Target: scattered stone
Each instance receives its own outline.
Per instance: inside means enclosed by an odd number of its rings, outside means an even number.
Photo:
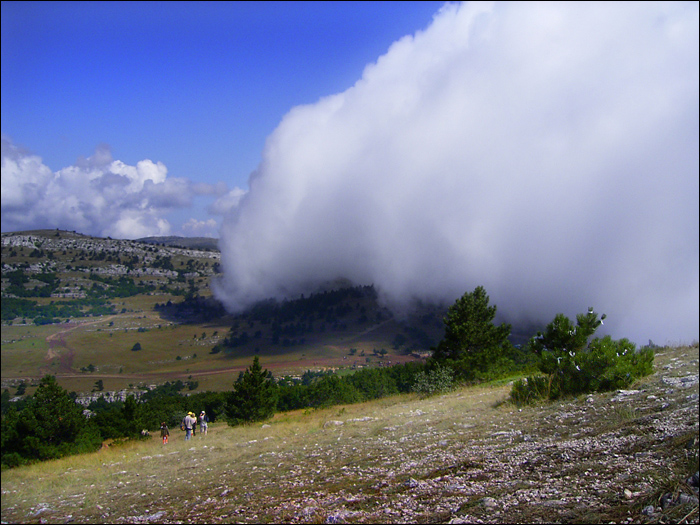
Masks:
[[[678,503],[682,505],[687,504],[693,505],[697,506],[699,503],[699,499],[697,496],[689,495],[684,493],[680,493],[678,497]]]
[[[684,377],[663,377],[662,380],[664,383],[672,386],[678,388],[690,388],[698,383],[698,375],[689,375]]]
[[[171,493],[166,497],[149,488],[161,478],[144,477],[113,491],[119,479],[108,476],[118,463],[104,464],[110,484],[104,502],[134,498],[132,510],[117,514],[114,508],[96,509],[79,508],[72,499],[58,521],[70,510],[74,522],[173,523],[261,522],[328,523],[487,523],[580,522],[586,515],[600,522],[661,522],[661,512],[677,505],[684,516],[698,505],[697,490],[699,473],[690,471],[673,482],[687,493],[664,493],[656,507],[643,498],[659,488],[647,482],[647,472],[672,471],[698,448],[698,408],[697,393],[682,386],[684,377],[667,382],[659,375],[643,382],[643,388],[591,395],[584,398],[526,407],[521,412],[506,405],[497,407],[498,415],[466,408],[448,420],[442,419],[441,407],[433,400],[401,410],[403,419],[379,412],[382,421],[349,428],[354,421],[379,421],[371,417],[347,419],[342,431],[316,434],[293,451],[285,448],[283,439],[269,431],[271,442],[241,440],[243,460],[217,472],[212,461],[227,461],[225,453],[190,454],[183,445],[182,455],[196,461],[197,469],[212,470],[223,477],[216,485],[199,484],[197,475],[180,481],[197,488],[184,510]],[[3,522],[57,521],[48,506],[60,508],[50,500],[44,510],[38,502],[9,517],[10,505],[3,506]],[[614,397],[639,416],[633,420],[616,417]],[[621,498],[630,514],[618,518]],[[331,419],[322,423],[327,429],[344,424]],[[433,424],[415,416],[429,414]],[[136,480],[131,464],[122,464]],[[162,462],[178,461],[166,454]],[[170,487],[173,480],[164,480],[162,487]],[[612,503],[616,508],[609,515],[605,513]],[[85,486],[74,493],[85,494]]]
[[[497,506],[497,502],[494,498],[490,497],[486,497],[481,500],[481,505],[486,508],[494,508]]]
[[[618,390],[617,394],[610,400],[613,402],[618,402],[623,400],[627,400],[628,397],[631,396],[638,394],[642,391],[638,390],[624,390],[620,389],[622,390]]]
[[[663,494],[660,500],[662,510],[665,510],[673,504],[673,495],[670,493],[667,493]]]
[[[51,508],[46,504],[42,503],[40,504],[39,504],[37,509],[32,515],[32,517],[37,517],[44,513],[45,512],[51,512]]]

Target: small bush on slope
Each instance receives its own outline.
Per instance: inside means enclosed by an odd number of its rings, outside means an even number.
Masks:
[[[614,340],[609,336],[588,341],[606,316],[599,317],[590,307],[587,314],[578,314],[576,327],[564,314],[558,314],[547,327],[544,334],[540,333],[530,341],[530,348],[539,355],[538,369],[545,375],[530,377],[517,381],[512,387],[511,398],[515,403],[528,403],[543,399],[556,399],[563,396],[625,388],[637,379],[653,372],[654,351],[650,347],[637,350],[635,345],[627,339]]]

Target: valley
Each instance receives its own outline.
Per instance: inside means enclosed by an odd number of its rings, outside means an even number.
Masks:
[[[2,389],[13,389],[24,383],[30,394],[42,376],[52,373],[66,390],[82,393],[93,392],[99,380],[104,391],[137,391],[175,380],[198,382],[196,390],[227,391],[240,372],[249,366],[255,354],[276,377],[301,375],[305,370],[349,370],[422,360],[442,335],[444,308],[425,305],[414,317],[398,320],[379,304],[373,286],[330,287],[309,296],[283,302],[267,301],[239,315],[229,315],[213,297],[209,285],[219,272],[220,254],[211,243],[166,238],[160,245],[155,238],[139,241],[104,239],[58,230],[2,233]]]

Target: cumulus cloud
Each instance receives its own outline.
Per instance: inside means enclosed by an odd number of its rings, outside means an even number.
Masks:
[[[196,236],[213,237],[210,232],[217,231],[218,225],[214,219],[210,219],[202,221],[192,218],[183,224],[182,229],[189,236]]]
[[[92,157],[78,159],[75,165],[53,172],[43,163],[40,157],[27,152],[13,143],[9,137],[2,135],[2,231],[59,227],[94,235],[121,238],[137,238],[145,236],[169,234],[171,226],[162,216],[169,210],[190,206],[192,195],[197,192],[186,179],[167,177],[167,168],[160,162],[142,160],[132,166],[113,159],[108,145],[100,144]]]
[[[208,208],[209,213],[221,216],[225,215],[238,206],[241,200],[246,193],[246,191],[235,186],[231,191],[226,188],[223,188],[217,192],[218,197]]]
[[[608,314],[605,329],[615,337],[628,337],[639,343],[698,339],[698,7],[696,3],[623,3],[580,4],[546,3],[445,4],[426,29],[398,40],[348,90],[290,110],[267,141],[261,165],[250,178],[250,189],[225,219],[221,232],[223,277],[216,285],[215,294],[233,311],[270,296],[287,297],[313,290],[320,283],[342,277],[359,284],[375,283],[385,303],[399,311],[415,299],[449,302],[482,284],[501,313],[512,323],[547,323],[559,312],[572,316],[590,306]]]

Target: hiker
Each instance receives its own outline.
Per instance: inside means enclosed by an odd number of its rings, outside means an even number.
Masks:
[[[200,435],[206,435],[208,430],[208,423],[209,419],[205,412],[206,411],[202,411],[199,416],[200,420]]]
[[[161,427],[161,435],[163,443],[164,444],[168,444],[169,430],[165,422],[162,422]]]
[[[191,438],[193,427],[196,423],[196,418],[194,418],[194,414],[192,412],[188,412],[182,422],[181,428],[186,432],[185,436],[185,440],[189,440]]]

